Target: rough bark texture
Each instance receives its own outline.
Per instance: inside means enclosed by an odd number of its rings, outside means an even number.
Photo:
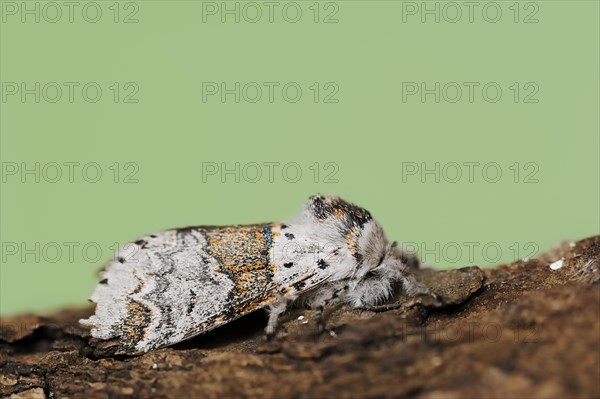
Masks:
[[[342,308],[331,311],[325,332],[317,335],[312,312],[297,309],[285,317],[275,341],[265,342],[261,333],[266,321],[265,313],[258,312],[211,332],[176,346],[133,357],[119,356],[116,343],[95,341],[76,321],[92,312],[91,308],[68,310],[44,317],[27,315],[2,319],[0,334],[0,396],[14,398],[117,398],[121,397],[252,398],[373,398],[394,397],[427,398],[598,398],[600,394],[600,237],[592,237],[570,245],[566,243],[537,258],[482,270],[476,267],[447,271],[420,270],[419,278],[439,295],[441,301],[411,301],[398,297],[392,300],[403,305],[358,311]],[[561,268],[554,270],[549,265],[564,258]]]

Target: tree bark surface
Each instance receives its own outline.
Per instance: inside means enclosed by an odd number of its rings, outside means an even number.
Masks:
[[[183,343],[137,356],[119,355],[118,342],[95,340],[77,321],[93,312],[93,307],[65,310],[45,316],[23,315],[2,318],[0,325],[0,396],[12,398],[306,398],[599,398],[600,392],[600,240],[600,236],[560,245],[536,258],[484,269],[474,266],[451,270],[419,269],[418,278],[438,295],[439,301],[406,299],[400,294],[381,307],[359,310],[344,307],[329,310],[325,331],[318,333],[313,312],[297,308],[284,316],[276,337],[267,343],[262,337],[267,313],[259,311]]]

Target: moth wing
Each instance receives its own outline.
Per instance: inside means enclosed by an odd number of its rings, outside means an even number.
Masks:
[[[216,328],[224,324],[228,323],[253,311],[264,308],[274,302],[279,298],[284,298],[288,295],[282,295],[283,293],[281,289],[279,289],[277,285],[273,285],[267,288],[267,300],[262,297],[250,298],[244,302],[237,304],[237,308],[247,309],[235,314],[233,317],[217,322],[212,325],[190,330],[182,337],[181,341],[187,340]],[[309,291],[311,291],[327,283],[326,277],[318,280],[311,280],[311,286],[305,286],[301,289],[292,290],[297,294],[294,299],[299,295]],[[297,281],[301,283],[315,277],[315,273],[309,275],[305,278]]]
[[[312,291],[325,284],[332,283],[347,279],[352,275],[356,261],[353,254],[349,252],[345,236],[339,234],[338,226],[307,221],[301,218],[273,226],[273,246],[272,255],[273,263],[278,266],[275,272],[275,280],[279,286],[286,291],[286,295],[293,299],[305,293]]]
[[[276,285],[273,280],[274,268],[270,260],[271,230],[270,225],[252,225],[248,226],[201,227],[171,230],[147,236],[122,248],[115,259],[109,263],[101,273],[101,279],[90,299],[97,304],[95,314],[81,323],[92,326],[92,336],[103,339],[118,338],[125,352],[134,353],[143,352],[176,343],[208,331],[248,313],[266,306],[275,300]]]
[[[274,299],[265,301],[260,298],[254,298],[238,304],[238,306],[248,307],[248,309],[241,312],[237,313],[230,318],[225,318],[221,320],[218,320],[212,324],[196,328],[189,329],[183,336],[180,341],[184,341],[205,333],[230,322],[238,318],[248,314],[256,310],[261,309],[267,306],[274,301]],[[274,290],[267,290],[270,292],[274,292]]]

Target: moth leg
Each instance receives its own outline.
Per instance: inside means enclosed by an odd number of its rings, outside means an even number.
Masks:
[[[266,339],[269,340],[273,337],[276,331],[278,324],[279,318],[281,314],[285,312],[288,306],[289,299],[282,297],[270,305],[269,310],[269,317],[267,325],[265,329]]]
[[[430,290],[421,283],[416,280],[415,276],[411,273],[407,273],[402,276],[401,279],[402,286],[407,295],[413,297],[423,295],[431,296],[436,297]]]
[[[403,305],[401,301],[398,301],[391,304],[377,305],[365,305],[360,307],[359,309],[369,311],[378,312],[382,312],[401,308]]]
[[[442,298],[423,284],[417,280],[413,274],[406,274],[402,276],[401,284],[405,292],[412,300],[405,304],[401,307],[411,307],[417,304],[420,304],[426,306],[440,307],[444,302]]]
[[[362,310],[377,312],[381,312],[398,309],[408,309],[420,303],[419,301],[415,300],[411,300],[407,302],[398,301],[390,304],[379,305],[375,305],[363,306],[359,308]]]
[[[325,329],[324,305],[320,305],[314,310],[316,310],[316,314],[315,319],[316,317],[317,334],[318,334],[322,333]]]
[[[400,258],[402,262],[407,268],[411,270],[415,270],[420,268],[420,261],[417,255],[414,253],[410,251],[403,249],[402,249],[398,252],[400,252]]]
[[[394,257],[399,259],[404,267],[402,268],[412,271],[416,270],[420,268],[420,260],[415,252],[404,245],[400,245],[396,242],[392,242],[390,250]]]
[[[406,294],[410,296],[427,295],[432,295],[429,289],[415,279],[414,273],[417,272],[420,267],[420,261],[418,257],[414,252],[409,250],[404,246],[398,246],[397,242],[393,242],[391,246],[390,250],[393,257],[400,260],[402,266],[401,266],[399,279]]]
[[[348,285],[344,285],[344,286],[323,291],[311,301],[311,306],[316,312],[315,318],[316,318],[317,333],[319,334],[325,331],[326,318],[324,309],[330,304],[338,299],[341,293],[348,289]]]

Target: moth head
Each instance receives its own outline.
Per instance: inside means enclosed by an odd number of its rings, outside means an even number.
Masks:
[[[377,263],[371,263],[370,267],[364,275],[364,279],[379,278],[386,278],[394,280],[398,280],[410,273],[419,266],[418,258],[414,254],[401,250],[398,246],[397,241],[390,244],[386,244],[385,252],[380,252],[380,253]]]
[[[384,251],[378,253],[378,257],[376,262],[372,256],[368,260],[360,269],[361,274],[351,281],[349,288],[348,300],[353,306],[358,307],[368,305],[375,305],[391,296],[395,282],[401,282],[406,292],[410,294],[415,294],[425,292],[425,290],[414,278],[410,270],[416,266],[416,258],[402,252],[395,243],[386,244]]]
[[[416,258],[405,253],[394,243],[389,243],[381,226],[371,215],[368,211],[333,195],[319,195],[310,197],[303,213],[303,223],[308,223],[311,227],[311,234],[320,241],[340,249],[340,264],[349,266],[337,268],[338,275],[334,275],[337,279],[348,281],[348,287],[346,299],[355,306],[374,304],[390,296],[394,282],[401,281],[406,288],[408,282],[412,283],[414,279],[410,269],[418,265]]]

